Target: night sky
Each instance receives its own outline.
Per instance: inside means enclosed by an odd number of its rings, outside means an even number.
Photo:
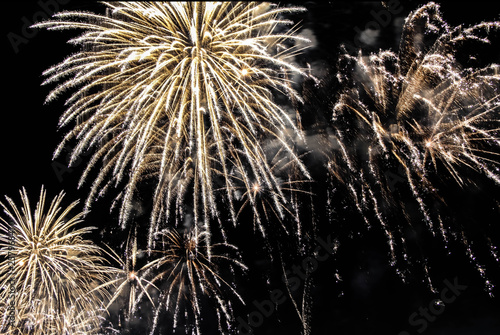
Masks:
[[[340,248],[337,254],[320,263],[314,274],[315,282],[312,291],[312,335],[335,334],[408,334],[466,334],[487,335],[500,334],[500,290],[495,288],[496,297],[491,298],[483,287],[483,282],[465,254],[459,251],[449,254],[436,242],[434,254],[428,255],[436,288],[440,293],[451,283],[458,282],[463,288],[452,303],[446,305],[445,311],[430,322],[411,325],[407,319],[421,308],[427,308],[441,294],[429,292],[418,274],[407,284],[403,284],[388,263],[385,239],[372,231],[340,239]],[[58,119],[64,109],[64,98],[45,105],[44,100],[51,87],[42,87],[42,72],[76,50],[65,42],[77,32],[52,32],[27,29],[26,22],[45,18],[44,12],[54,12],[54,5],[44,9],[43,1],[5,1],[4,10],[2,41],[4,72],[2,129],[0,133],[2,154],[0,197],[7,195],[19,202],[19,189],[24,186],[35,200],[43,184],[51,198],[64,189],[67,204],[77,199],[84,201],[89,189],[88,183],[77,189],[78,180],[89,157],[84,157],[67,170],[64,154],[52,161],[53,151],[68,129],[58,130]],[[399,1],[399,14],[393,14],[377,36],[367,34],[366,25],[374,21],[374,13],[381,13],[393,1],[381,2],[324,1],[320,2],[300,2],[309,11],[291,16],[294,21],[301,20],[302,29],[315,43],[302,57],[302,61],[309,63],[324,83],[320,92],[306,84],[302,87],[310,93],[303,113],[318,113],[303,116],[309,131],[318,131],[328,118],[339,88],[335,81],[336,65],[341,43],[349,48],[362,47],[366,53],[383,49],[397,50],[402,23],[409,12],[417,8],[424,1]],[[236,307],[235,316],[246,319],[246,314],[258,309],[252,303],[266,300],[274,289],[283,289],[279,269],[275,272],[261,250],[263,241],[259,236],[249,239],[246,230],[231,243],[242,246],[243,257],[251,268],[247,277],[240,279],[241,293],[248,303],[246,307]],[[453,185],[444,190],[455,220],[480,227],[500,224],[500,196],[491,181],[479,178],[477,187],[465,190]],[[444,19],[451,25],[478,23],[484,21],[500,20],[500,3],[491,1],[449,2],[442,3],[441,9]],[[96,243],[117,243],[128,233],[119,231],[115,212],[109,213],[109,197],[105,197],[96,203],[86,218],[86,224],[100,228],[92,237]],[[255,334],[300,334],[300,323],[289,298],[285,300],[254,330]],[[317,183],[313,188],[318,191],[317,213],[323,239],[327,237],[324,196],[323,170],[321,164],[309,158]],[[59,10],[87,10],[102,13],[104,6],[94,2],[67,0],[46,2],[57,5]],[[490,262],[488,267],[491,278],[496,285],[500,285],[499,263]],[[500,63],[500,44],[496,42],[497,49],[485,56]],[[335,218],[343,228],[349,217]],[[361,35],[370,37],[364,42],[358,40]],[[349,236],[348,232],[341,231],[338,236]],[[15,34],[18,44],[12,42]],[[347,215],[340,210],[338,215]]]

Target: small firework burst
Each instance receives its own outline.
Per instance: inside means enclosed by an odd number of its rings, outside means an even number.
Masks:
[[[230,255],[238,249],[229,243],[219,243],[208,246],[204,240],[205,233],[201,232],[197,229],[191,228],[182,235],[175,230],[170,230],[160,233],[162,250],[152,251],[159,256],[148,264],[148,268],[154,269],[155,275],[150,281],[157,285],[161,291],[158,304],[155,310],[154,320],[151,334],[154,334],[161,313],[166,311],[173,315],[173,330],[178,329],[180,321],[195,334],[201,334],[201,312],[202,304],[206,299],[210,299],[215,307],[218,321],[218,326],[221,333],[226,333],[232,326],[234,320],[231,295],[243,303],[243,301],[232,283],[223,278],[221,270],[223,265],[231,274],[237,269],[246,271],[247,267],[242,262]]]
[[[116,301],[128,298],[128,302],[124,317],[127,324],[136,311],[141,298],[145,295],[154,308],[154,303],[150,294],[146,288],[159,289],[147,279],[149,277],[148,264],[140,268],[137,268],[137,260],[138,254],[143,251],[138,250],[137,241],[137,230],[131,237],[130,233],[126,243],[125,254],[125,260],[116,255],[114,257],[120,268],[116,268],[111,279],[101,286],[109,290],[113,289],[113,294],[106,307],[109,311],[111,305]]]

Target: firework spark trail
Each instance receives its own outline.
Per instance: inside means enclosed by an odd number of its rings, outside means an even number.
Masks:
[[[403,211],[405,218],[404,205],[397,199],[400,191],[394,191],[390,178],[383,172],[401,165],[408,190],[417,202],[424,220],[433,236],[439,231],[447,244],[453,227],[444,228],[442,218],[438,215],[439,225],[435,224],[432,209],[435,199],[442,200],[433,181],[441,170],[446,171],[451,178],[462,187],[474,183],[473,179],[462,171],[470,169],[480,172],[500,186],[499,159],[500,140],[499,136],[500,84],[499,65],[493,64],[478,68],[465,68],[457,59],[458,50],[468,43],[489,44],[488,35],[500,30],[500,22],[481,23],[470,27],[451,27],[442,19],[438,5],[430,3],[411,13],[405,22],[399,53],[384,51],[366,56],[361,54],[354,56],[346,54],[340,57],[338,78],[344,87],[333,110],[333,127],[338,149],[332,151],[328,168],[330,177],[345,184],[354,201],[356,207],[367,223],[369,215],[376,217],[387,237],[390,250],[391,264],[396,264],[400,255],[406,261],[408,254],[396,254],[396,248],[405,250],[405,239],[401,233],[401,226],[393,226],[387,218],[394,209]],[[491,291],[492,285],[485,276],[484,269],[476,262],[476,267],[485,280],[487,289]],[[466,254],[473,258],[469,245]],[[423,262],[424,271],[428,275],[427,265]],[[447,178],[441,172],[440,177]]]
[[[42,188],[36,208],[33,212],[25,189],[21,190],[22,208],[16,207],[14,201],[7,197],[7,205],[0,203],[6,217],[0,217],[0,255],[3,259],[0,265],[0,287],[7,288],[12,282],[15,289],[16,327],[6,331],[15,334],[17,330],[22,333],[38,334],[61,333],[67,332],[75,334],[82,331],[88,334],[93,334],[98,331],[103,313],[104,301],[110,296],[106,290],[95,289],[99,284],[108,280],[108,267],[104,265],[103,250],[81,236],[94,228],[88,227],[75,229],[76,224],[80,224],[83,212],[70,217],[70,211],[76,206],[77,201],[65,208],[60,206],[65,193],[60,193],[51,203],[48,209],[45,208],[46,191]],[[15,271],[9,271],[10,259],[6,256],[10,245],[15,256]],[[2,289],[0,295],[1,301],[11,301],[8,290]],[[14,238],[13,242],[8,239],[11,233]]]
[[[302,187],[311,180],[301,180],[298,169],[295,165],[295,161],[290,159],[282,146],[278,148],[274,148],[270,159],[268,159],[270,169],[279,187],[280,194],[276,189],[267,187],[266,183],[257,176],[253,176],[247,172],[238,169],[246,164],[234,164],[236,170],[231,173],[233,198],[241,201],[242,203],[236,215],[237,218],[241,216],[246,207],[250,207],[253,214],[254,230],[259,230],[264,238],[267,236],[266,229],[266,224],[275,220],[280,223],[282,230],[289,235],[302,236],[302,231],[297,194],[313,194]],[[294,227],[286,227],[285,218],[290,218],[294,223]],[[291,235],[290,228],[294,229]]]
[[[86,205],[111,188],[124,184],[124,196],[119,196],[121,201],[120,220],[124,226],[130,213],[130,203],[136,189],[136,183],[149,168],[146,163],[159,128],[162,132],[161,163],[154,173],[159,182],[155,192],[156,202],[169,201],[162,206],[169,207],[174,203],[173,196],[185,194],[184,186],[190,182],[196,224],[207,228],[209,219],[218,215],[213,184],[221,176],[227,190],[232,190],[230,173],[235,163],[238,170],[256,176],[269,188],[280,194],[280,186],[267,163],[261,143],[266,138],[280,141],[303,175],[309,179],[308,172],[294,151],[289,133],[302,137],[302,133],[286,110],[273,101],[274,94],[284,94],[298,102],[302,101],[288,76],[292,73],[308,75],[290,61],[302,50],[293,43],[306,40],[295,34],[296,28],[283,29],[292,22],[281,18],[283,14],[304,11],[297,7],[280,8],[267,3],[191,2],[120,2],[104,4],[110,9],[110,16],[81,12],[64,12],[56,14],[53,20],[40,23],[34,26],[51,30],[83,29],[84,33],[69,42],[82,46],[81,50],[45,72],[46,84],[60,82],[47,98],[50,102],[66,91],[76,89],[66,102],[68,107],[60,120],[61,127],[80,119],[55,151],[56,157],[67,141],[76,140],[77,144],[72,153],[72,161],[90,147],[98,147],[83,174],[80,184],[89,179],[89,171],[101,160],[104,164],[93,183]],[[158,222],[169,212],[162,208],[153,213],[150,238],[159,230]],[[230,191],[226,195],[232,217],[237,218]],[[245,184],[251,188],[250,176],[244,174]],[[237,165],[242,161],[249,163],[247,167]]]

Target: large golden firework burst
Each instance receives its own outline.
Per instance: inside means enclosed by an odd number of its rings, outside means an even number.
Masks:
[[[64,12],[56,14],[54,19],[34,25],[52,30],[83,29],[84,33],[70,41],[82,49],[43,73],[49,78],[43,84],[59,82],[46,101],[52,101],[67,90],[76,89],[67,101],[68,108],[60,119],[61,126],[77,122],[56,151],[56,156],[69,140],[77,140],[72,154],[73,160],[90,147],[96,149],[80,182],[87,180],[89,172],[100,159],[104,163],[92,186],[87,205],[107,189],[124,183],[124,193],[118,197],[121,203],[120,220],[124,225],[130,213],[130,204],[138,182],[145,175],[153,174],[159,183],[154,196],[165,203],[159,212],[154,213],[150,238],[158,229],[158,222],[165,216],[172,201],[166,194],[180,185],[189,185],[195,222],[208,226],[209,219],[218,215],[214,190],[224,187],[232,218],[236,218],[231,191],[233,187],[230,175],[235,166],[240,171],[249,171],[243,174],[246,185],[252,185],[249,174],[257,178],[284,201],[279,184],[266,160],[263,143],[270,140],[279,141],[307,178],[308,172],[295,153],[290,139],[303,136],[296,124],[295,115],[274,101],[274,96],[281,94],[300,102],[301,96],[293,89],[291,74],[306,75],[292,60],[301,50],[306,40],[296,34],[296,28],[285,28],[292,22],[282,18],[283,14],[305,10],[297,7],[280,8],[270,3],[240,2],[107,2],[107,16],[83,12]],[[158,136],[162,137],[158,163],[153,167],[146,163]]]
[[[88,240],[83,239],[83,235],[91,231],[91,227],[75,228],[82,220],[83,212],[71,217],[70,212],[76,205],[76,201],[64,209],[61,205],[64,195],[63,191],[53,199],[48,209],[45,208],[46,191],[42,188],[36,208],[32,211],[26,190],[21,190],[22,207],[17,207],[12,199],[6,197],[8,205],[0,203],[5,215],[0,218],[0,299],[8,304],[15,306],[15,324],[8,325],[3,315],[2,332],[10,334],[93,334],[98,332],[101,319],[105,313],[104,302],[109,296],[108,291],[96,288],[108,280],[109,270],[102,255],[103,250]]]

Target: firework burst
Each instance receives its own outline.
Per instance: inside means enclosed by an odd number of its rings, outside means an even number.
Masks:
[[[98,331],[104,309],[104,302],[108,295],[106,290],[95,289],[99,284],[107,280],[107,268],[100,248],[81,236],[93,229],[89,227],[75,229],[81,221],[82,213],[70,217],[70,211],[76,206],[77,201],[65,208],[60,207],[65,193],[60,193],[51,203],[49,209],[45,209],[46,191],[42,188],[36,208],[32,213],[26,190],[20,191],[23,206],[18,208],[10,198],[6,197],[8,205],[1,203],[5,216],[0,218],[0,253],[1,259],[0,268],[1,300],[15,305],[15,326],[1,330],[14,334],[22,333],[37,334],[93,334]],[[14,260],[14,269],[9,268]]]
[[[328,165],[330,174],[334,180],[341,181],[368,225],[372,224],[370,217],[379,223],[388,240],[392,264],[396,264],[399,259],[406,262],[408,256],[405,248],[404,227],[398,224],[392,225],[388,219],[394,210],[400,211],[406,219],[411,216],[399,198],[408,193],[418,202],[419,210],[431,233],[441,235],[447,241],[449,232],[462,231],[459,227],[447,226],[439,215],[431,212],[437,201],[444,203],[436,185],[439,178],[455,180],[460,186],[473,183],[472,175],[463,171],[470,169],[483,173],[495,183],[500,184],[498,160],[500,141],[499,137],[500,85],[499,66],[495,64],[482,67],[464,68],[456,55],[468,44],[487,44],[489,35],[500,28],[499,22],[480,23],[471,27],[449,27],[441,17],[438,4],[430,3],[411,13],[405,22],[399,53],[384,51],[375,54],[351,56],[346,54],[340,58],[338,77],[344,88],[333,110],[333,121],[335,149]],[[478,262],[474,262],[483,277],[484,271]],[[493,288],[489,281],[485,278],[488,288]],[[395,187],[395,181],[405,186]],[[425,274],[429,270],[424,262]],[[470,254],[470,246],[464,241]]]
[[[81,183],[88,179],[88,173],[100,159],[104,164],[93,184],[87,205],[107,189],[123,183],[125,190],[121,200],[120,220],[124,225],[130,213],[130,202],[144,173],[151,173],[147,155],[160,155],[154,174],[158,181],[155,198],[168,208],[176,197],[185,195],[185,185],[190,184],[195,223],[201,222],[207,227],[210,218],[218,215],[214,192],[214,184],[232,190],[230,172],[236,165],[251,193],[252,184],[250,174],[258,177],[266,188],[273,189],[276,194],[281,194],[280,185],[266,161],[262,143],[267,140],[279,140],[304,175],[309,175],[294,151],[289,133],[302,136],[292,114],[272,100],[274,95],[284,94],[298,103],[302,99],[292,87],[291,74],[307,75],[291,61],[303,48],[293,43],[304,39],[295,34],[296,28],[284,28],[290,21],[282,18],[283,14],[305,10],[297,7],[280,8],[268,3],[237,2],[121,2],[106,3],[108,16],[81,12],[65,12],[56,14],[54,19],[34,25],[52,30],[83,29],[84,33],[70,42],[83,48],[43,74],[49,78],[43,84],[60,82],[46,100],[52,101],[69,89],[77,90],[67,101],[69,107],[60,119],[61,127],[78,120],[74,129],[67,134],[55,154],[59,153],[67,141],[76,140],[73,159],[90,147],[97,148],[82,177]],[[153,213],[150,241],[162,217],[168,216],[168,210],[158,210]],[[232,219],[237,218],[230,191],[226,193]],[[161,150],[152,150],[161,132]]]
[[[128,298],[128,304],[125,315],[125,320],[127,324],[136,311],[141,298],[145,295],[154,307],[154,303],[150,294],[146,289],[150,287],[156,290],[159,290],[152,282],[148,281],[147,277],[151,277],[149,264],[137,269],[137,257],[141,250],[138,250],[137,241],[137,232],[135,228],[135,232],[133,236],[129,235],[126,243],[125,254],[125,261],[116,255],[114,258],[117,261],[120,267],[114,271],[114,278],[104,283],[100,288],[114,289],[114,292],[106,307],[109,311],[111,305],[115,302],[123,298]]]
[[[247,270],[246,266],[239,260],[230,255],[238,250],[234,245],[223,243],[208,245],[205,240],[207,234],[192,227],[181,235],[175,230],[169,230],[158,234],[162,249],[151,252],[158,257],[146,265],[147,269],[153,269],[155,274],[151,281],[159,287],[161,291],[155,312],[151,334],[155,332],[158,325],[158,321],[164,311],[173,314],[173,330],[175,331],[181,321],[187,329],[194,325],[190,331],[197,334],[201,334],[201,310],[205,300],[209,299],[213,301],[217,315],[219,331],[224,334],[231,328],[234,321],[233,310],[230,296],[235,296],[240,302],[244,303],[241,297],[233,287],[233,283],[225,280],[221,274],[221,266],[225,267],[230,272],[234,274],[235,270]]]

